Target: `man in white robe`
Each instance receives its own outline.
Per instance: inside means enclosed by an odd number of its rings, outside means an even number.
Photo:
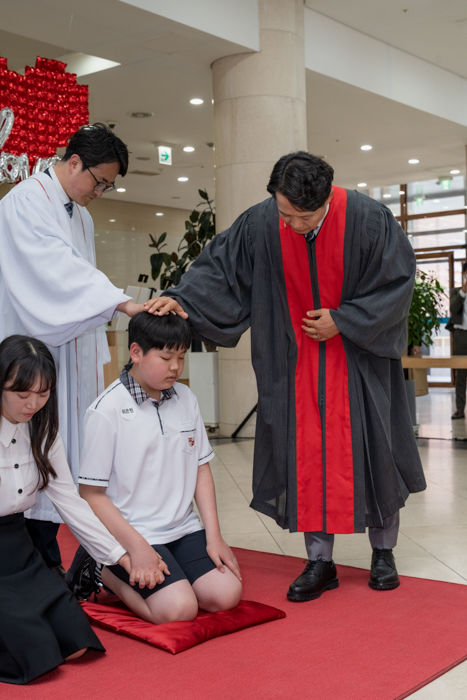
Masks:
[[[103,365],[111,360],[103,325],[121,311],[131,316],[144,308],[135,304],[102,273],[96,269],[93,220],[85,207],[93,200],[113,188],[117,175],[125,176],[128,166],[128,149],[103,123],[81,128],[71,139],[64,157],[55,167],[34,175],[17,185],[0,202],[0,341],[12,334],[30,335],[43,341],[50,349],[57,367],[59,414],[59,431],[65,446],[73,478],[77,481],[83,419],[86,409],[103,390]],[[39,493],[35,506],[25,516],[37,521],[60,523],[60,518],[46,495]],[[52,529],[43,524],[44,545]],[[59,548],[52,542],[52,551]],[[40,541],[34,542],[41,551]]]

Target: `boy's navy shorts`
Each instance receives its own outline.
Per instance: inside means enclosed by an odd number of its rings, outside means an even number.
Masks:
[[[165,574],[164,582],[156,585],[154,589],[140,588],[138,584],[133,587],[144,600],[154,593],[169,585],[181,580],[188,580],[191,585],[199,578],[210,571],[217,568],[206,552],[206,535],[204,529],[187,535],[175,541],[161,545],[153,544],[153,548],[162,558],[169,568],[170,575]],[[117,564],[107,567],[112,573],[125,583],[129,584],[129,575],[121,565]]]

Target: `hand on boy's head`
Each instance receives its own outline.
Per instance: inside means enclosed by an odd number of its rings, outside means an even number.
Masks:
[[[145,310],[152,314],[161,315],[165,315],[169,313],[173,313],[181,316],[182,318],[187,319],[188,315],[183,309],[177,301],[168,297],[158,297],[150,300],[144,304]]]
[[[238,579],[239,581],[243,581],[237,560],[231,549],[225,541],[221,537],[220,539],[212,540],[207,543],[206,549],[209,556],[220,572],[224,573],[225,569],[224,565],[227,566]]]

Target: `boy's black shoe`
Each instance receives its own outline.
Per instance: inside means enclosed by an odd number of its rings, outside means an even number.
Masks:
[[[400,583],[392,549],[381,549],[375,548],[373,551],[369,583],[370,588],[377,590],[392,590],[398,587]]]
[[[84,548],[80,545],[76,552],[72,563],[67,573],[65,580],[72,592],[78,600],[87,601],[93,593],[98,593],[100,588],[96,581],[96,568],[97,564],[95,560],[88,554]]]
[[[319,597],[324,591],[334,589],[339,586],[336,568],[333,561],[329,562],[319,558],[318,560],[308,561],[303,573],[290,585],[287,595],[288,600],[298,602],[314,600]]]

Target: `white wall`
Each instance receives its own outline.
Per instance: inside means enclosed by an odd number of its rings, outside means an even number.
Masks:
[[[362,33],[310,9],[305,7],[305,36],[306,68],[412,107],[460,124],[467,127],[467,80],[455,74]]]
[[[240,45],[253,50],[259,50],[259,33],[258,0],[196,0],[133,0],[119,0],[122,2],[177,22]]]

